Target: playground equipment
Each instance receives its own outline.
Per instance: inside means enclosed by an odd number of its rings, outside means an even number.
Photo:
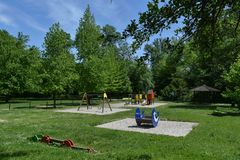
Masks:
[[[147,105],[149,105],[154,103],[154,94],[153,90],[148,90],[147,97]]]
[[[129,93],[128,98],[123,98],[123,101],[125,101],[125,104],[141,104],[143,101],[143,95],[141,94],[130,94]]]
[[[154,103],[154,91],[152,90],[148,90],[147,94],[143,93],[144,94],[129,94],[128,98],[123,98],[123,101],[125,101],[125,105],[132,104],[150,105]]]
[[[72,140],[71,139],[63,140],[56,139],[51,137],[47,135],[43,136],[45,135],[34,135],[31,139],[35,142],[41,141],[41,142],[61,147],[67,147],[73,149],[81,150],[85,150],[91,153],[95,153],[96,152],[93,148],[87,147],[76,147]]]
[[[82,100],[79,107],[78,106],[78,110],[79,112],[80,108],[83,104],[84,103],[86,103],[87,107],[87,109],[91,109],[93,107],[89,106],[92,104],[90,103],[92,98],[95,97],[97,97],[99,99],[99,94],[90,94],[86,92],[85,92],[82,98]],[[102,110],[102,114],[104,111],[105,104],[108,104],[109,107],[112,112],[112,110],[111,105],[110,105],[108,97],[106,93],[102,93],[104,94],[100,94],[103,96],[100,96],[101,99],[102,97],[102,102],[100,107]]]
[[[142,111],[142,114],[139,108],[136,109],[135,118],[136,122],[138,126],[141,126],[141,124],[149,124],[153,126],[154,127],[156,127],[158,124],[159,118],[160,120],[160,113],[158,112],[156,112],[155,108],[152,109],[152,113],[151,116],[146,116],[144,115],[144,111]]]

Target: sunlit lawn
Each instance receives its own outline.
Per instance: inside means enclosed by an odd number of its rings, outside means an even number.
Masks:
[[[32,159],[56,160],[63,159],[63,160],[70,159],[133,159],[131,160],[140,159],[185,159],[216,159],[220,160],[233,159],[240,159],[240,115],[236,114],[232,115],[227,115],[219,117],[211,115],[215,107],[201,106],[192,106],[185,104],[170,103],[165,106],[161,106],[157,108],[161,113],[161,119],[196,122],[200,123],[190,134],[185,137],[180,138],[122,131],[116,131],[107,129],[97,128],[94,126],[104,123],[129,117],[134,117],[134,110],[110,115],[102,116],[82,114],[66,113],[62,113],[54,112],[54,109],[38,109],[34,106],[45,105],[47,101],[33,101],[29,109],[29,102],[15,103],[10,104],[12,109],[8,110],[8,104],[0,104],[0,119],[8,121],[0,124],[0,159]],[[99,152],[92,154],[82,151],[68,149],[51,146],[41,143],[33,142],[27,139],[36,134],[44,134],[61,139],[71,139],[79,146],[90,146]],[[60,104],[61,109],[71,107],[78,107],[79,101],[62,101]],[[150,109],[146,111],[150,112]]]

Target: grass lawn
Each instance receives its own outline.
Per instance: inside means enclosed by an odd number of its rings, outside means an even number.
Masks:
[[[12,110],[8,110],[8,104],[0,104],[0,119],[8,121],[0,124],[0,160],[11,159],[47,160],[86,159],[100,159],[104,160],[109,159],[126,159],[130,160],[143,159],[177,159],[175,160],[184,159],[210,159],[227,160],[240,159],[240,115],[227,115],[220,117],[212,116],[213,107],[207,106],[190,106],[186,104],[182,104],[170,103],[165,106],[161,106],[156,109],[160,110],[162,120],[163,119],[194,122],[200,123],[197,127],[185,137],[178,138],[174,137],[139,133],[122,131],[117,131],[93,127],[95,126],[104,123],[130,117],[134,117],[134,110],[125,112],[118,113],[111,115],[102,116],[82,114],[52,112],[55,109],[43,109],[29,108],[28,102],[16,103],[11,105]],[[90,154],[83,151],[71,150],[72,149],[54,147],[38,142],[33,142],[27,139],[36,134],[42,134],[49,135],[56,138],[63,139],[72,139],[77,146],[90,146],[99,152],[95,154]],[[64,101],[62,108],[73,107],[74,103],[70,101]],[[35,101],[31,105],[47,104],[43,101]]]

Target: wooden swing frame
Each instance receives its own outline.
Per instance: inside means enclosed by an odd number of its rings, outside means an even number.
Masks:
[[[88,94],[86,91],[83,95],[82,99],[79,106],[77,110],[79,111],[84,102],[86,102],[87,106],[87,110],[90,109],[92,109],[92,106],[90,106],[90,100],[89,95],[93,95],[92,94]],[[106,93],[105,92],[101,95],[103,95],[102,100],[101,106],[100,106],[102,109],[102,113],[104,113],[104,110],[105,104],[108,104],[108,106],[110,109],[110,111],[112,111],[111,104],[110,106],[109,100]]]

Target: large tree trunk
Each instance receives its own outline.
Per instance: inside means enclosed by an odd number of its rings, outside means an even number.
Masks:
[[[54,92],[53,96],[53,100],[54,102],[53,107],[56,108],[56,94]]]

